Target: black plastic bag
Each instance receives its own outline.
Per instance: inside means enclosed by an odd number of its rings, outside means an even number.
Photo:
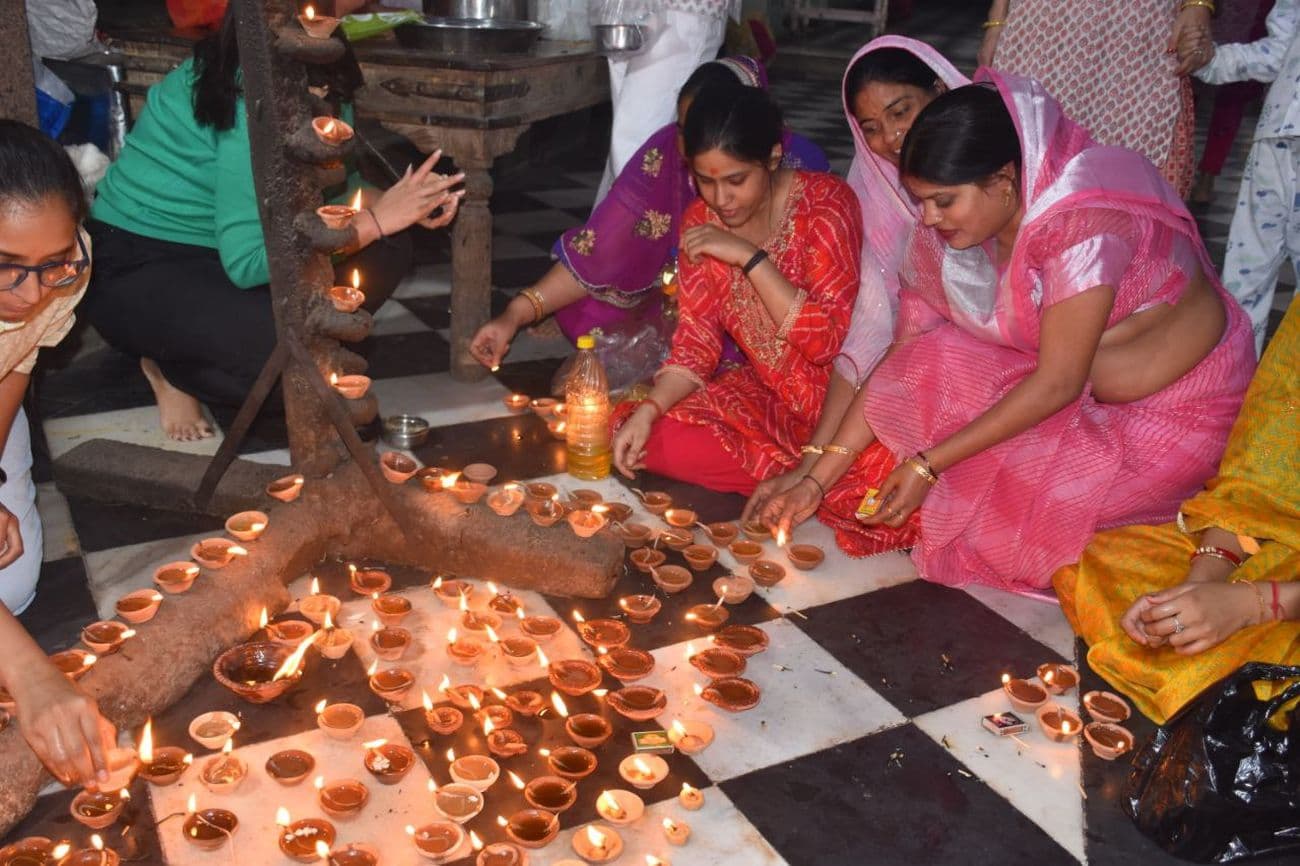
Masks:
[[[1294,708],[1289,713],[1287,730],[1279,731],[1266,723],[1284,704],[1300,695],[1300,667],[1251,662],[1206,691],[1164,727],[1157,730],[1137,754],[1123,793],[1122,807],[1144,834],[1175,856],[1198,862],[1227,863],[1255,856],[1300,851],[1300,716]],[[1283,681],[1298,679],[1270,702],[1258,701],[1251,686],[1256,681]]]

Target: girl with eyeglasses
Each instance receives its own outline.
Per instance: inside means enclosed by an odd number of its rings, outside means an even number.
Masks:
[[[52,664],[15,617],[33,601],[42,559],[42,535],[33,485],[30,435],[22,403],[40,348],[58,344],[74,325],[73,311],[88,283],[90,260],[88,241],[80,226],[87,209],[80,177],[64,150],[40,132],[16,121],[0,119],[0,447],[0,471],[0,664],[0,684],[14,702],[22,733],[43,764],[64,783],[90,784],[107,777],[105,756],[115,737],[114,727],[101,716],[93,699],[80,691]]]

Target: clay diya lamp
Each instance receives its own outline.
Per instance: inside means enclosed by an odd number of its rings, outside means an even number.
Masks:
[[[1082,719],[1071,710],[1054,703],[1047,703],[1037,711],[1036,716],[1041,730],[1049,739],[1055,742],[1064,742],[1071,741],[1078,737],[1083,727]]]
[[[81,639],[83,643],[99,656],[109,655],[118,651],[125,640],[134,635],[134,631],[124,624],[116,621],[97,621],[86,626],[81,632]]]
[[[331,850],[328,855],[327,866],[378,866],[380,860],[378,851],[368,844],[350,842],[344,848]]]
[[[684,808],[691,811],[696,811],[703,807],[704,803],[704,797],[702,792],[698,789],[684,782],[681,790],[678,795],[678,803]]]
[[[558,489],[554,484],[547,482],[529,482],[524,487],[527,500],[533,503],[539,503],[552,500],[558,495]]]
[[[449,735],[460,729],[464,720],[462,710],[446,705],[426,710],[425,715],[426,724],[433,733],[441,735]]]
[[[1126,700],[1113,692],[1105,691],[1091,691],[1083,695],[1082,701],[1090,716],[1094,721],[1118,724],[1128,719],[1131,715],[1131,709]]]
[[[470,505],[478,502],[486,494],[487,486],[483,483],[471,481],[463,477],[457,479],[451,490],[454,497],[462,504]]]
[[[486,485],[490,483],[497,476],[497,469],[492,465],[487,463],[478,462],[467,465],[462,469],[461,476],[473,482]]]
[[[609,740],[613,733],[613,728],[607,720],[598,715],[585,713],[571,715],[565,722],[565,731],[576,746],[595,750]]]
[[[315,12],[314,7],[309,4],[304,9],[297,17],[300,24],[309,37],[317,39],[326,39],[330,37],[341,21],[336,17],[320,15]]]
[[[757,542],[762,542],[772,538],[771,530],[762,522],[750,520],[741,524],[741,530],[747,539]]]
[[[511,393],[502,398],[504,406],[513,413],[518,414],[522,413],[528,410],[530,402],[530,398],[526,395],[517,393]]]
[[[703,699],[729,712],[742,712],[757,706],[761,698],[761,691],[755,683],[742,677],[717,678],[700,692]]]
[[[608,705],[622,716],[635,721],[643,721],[651,719],[663,713],[667,705],[667,697],[661,689],[643,686],[631,686],[610,692],[607,698]]]
[[[372,631],[369,642],[372,650],[378,658],[387,661],[393,661],[402,657],[411,643],[412,636],[410,631],[401,627],[391,626]]]
[[[237,816],[228,810],[216,808],[209,808],[187,814],[182,829],[185,839],[201,850],[212,851],[219,849],[232,837],[239,825]]]
[[[446,648],[447,655],[455,664],[465,667],[472,667],[478,664],[485,651],[484,645],[478,641],[467,637],[458,637],[454,628],[449,633]]]
[[[665,760],[657,755],[640,755],[634,754],[628,756],[621,761],[618,767],[619,775],[630,784],[639,789],[647,790],[653,787],[668,776],[669,768]]]
[[[412,610],[412,603],[406,596],[394,594],[380,594],[372,598],[371,606],[373,611],[384,626],[393,627],[399,626]]]
[[[526,718],[535,717],[545,706],[544,698],[539,692],[531,690],[520,690],[510,694],[505,700],[505,704],[515,713]]]
[[[590,824],[584,831],[574,833],[571,839],[571,844],[575,852],[584,860],[590,863],[600,863],[609,862],[619,857],[623,850],[623,841],[616,831],[608,825]]]
[[[663,514],[663,518],[670,526],[678,528],[686,528],[690,527],[697,522],[697,516],[696,512],[690,509],[678,508],[668,508]]]
[[[124,801],[118,792],[110,793],[83,790],[74,797],[70,805],[70,813],[74,820],[90,829],[103,830],[115,822],[123,809]]]
[[[349,703],[338,703],[325,705],[323,700],[317,707],[317,715],[316,719],[318,728],[331,738],[337,740],[347,740],[354,736],[363,724],[365,717],[364,711],[359,706]]]
[[[739,536],[739,529],[734,523],[726,522],[715,522],[704,525],[704,531],[713,544],[724,547],[732,543]]]
[[[300,600],[298,604],[298,611],[317,626],[322,625],[327,615],[332,619],[336,618],[341,608],[341,600],[332,595],[324,594],[312,594]]]
[[[585,748],[574,746],[562,746],[551,750],[547,758],[547,763],[552,773],[565,779],[578,780],[585,778],[595,771],[598,762],[595,754]]]
[[[344,657],[350,649],[355,639],[353,632],[345,628],[325,627],[322,632],[320,637],[315,644],[323,657],[332,660],[338,660]]]
[[[525,801],[535,808],[544,809],[558,814],[572,807],[577,800],[577,786],[574,782],[558,776],[538,776],[526,783],[523,794]]]
[[[156,614],[163,600],[163,596],[155,590],[143,589],[129,593],[118,600],[115,605],[115,610],[118,616],[132,624],[140,624],[151,620]]]
[[[566,695],[577,696],[588,693],[599,686],[602,676],[599,667],[592,662],[582,659],[564,659],[554,661],[548,666],[548,681],[558,690]]]
[[[232,713],[223,711],[214,711],[198,715],[191,722],[188,729],[189,736],[206,749],[216,749],[225,744],[241,726],[239,719]]]
[[[1077,669],[1070,665],[1053,663],[1046,663],[1039,666],[1037,670],[1038,678],[1048,692],[1053,695],[1061,695],[1076,687],[1079,682],[1079,675]]]
[[[92,841],[96,842],[96,846],[77,850],[57,862],[59,866],[120,866],[120,857],[114,849],[104,847],[97,835],[92,837]],[[41,863],[54,862],[52,853],[51,860],[35,861]],[[57,847],[53,852],[57,854]]]
[[[152,749],[152,756],[142,752],[138,772],[138,776],[153,785],[160,787],[174,784],[189,767],[191,759],[183,748],[171,746],[163,746]]]
[[[589,510],[582,509],[570,512],[567,516],[568,523],[575,534],[580,538],[586,539],[591,537],[604,528],[608,521],[604,514]]]
[[[459,607],[462,596],[468,604],[473,594],[473,586],[465,581],[454,579],[445,580],[439,578],[434,581],[433,589],[435,594],[444,605],[450,607]]]
[[[569,498],[576,508],[581,508],[590,509],[598,505],[603,505],[603,496],[597,491],[589,489],[578,489],[573,491],[569,494]]]
[[[715,736],[713,727],[706,722],[695,720],[675,720],[667,731],[669,739],[677,750],[685,754],[695,754],[707,748],[712,742]]]
[[[332,373],[330,377],[330,384],[341,397],[350,400],[357,400],[362,398],[367,392],[371,384],[371,377],[359,374],[350,374],[342,376]]]
[[[741,565],[748,565],[754,563],[761,557],[763,550],[761,544],[747,539],[733,541],[728,548],[734,559]]]
[[[688,565],[693,571],[700,572],[707,571],[715,563],[718,553],[717,549],[710,545],[693,544],[688,546],[681,552]]]
[[[265,770],[268,776],[282,786],[291,787],[300,783],[315,769],[315,758],[308,752],[297,749],[289,749],[276,752],[269,757],[265,764]],[[327,844],[333,844],[331,839]]]
[[[659,541],[670,549],[681,552],[694,543],[694,536],[690,529],[671,527],[662,531],[659,536]]]
[[[74,648],[55,653],[49,656],[50,662],[71,681],[77,681],[97,662],[97,656],[86,651]]]
[[[285,646],[296,647],[304,640],[316,631],[311,623],[296,619],[287,619],[269,623],[267,627],[267,635],[272,641]]]
[[[33,836],[24,838],[0,848],[0,866],[54,866],[67,861],[55,856],[55,844],[50,838]],[[62,855],[67,846],[61,842],[58,853]]]
[[[537,642],[531,638],[520,636],[509,636],[502,639],[499,643],[500,653],[512,667],[522,667],[534,664],[537,659]]]
[[[658,587],[668,594],[674,594],[682,591],[689,587],[693,581],[693,575],[689,570],[683,567],[672,565],[664,565],[655,569],[652,573],[652,579]]]
[[[637,795],[630,791],[619,789],[610,789],[601,793],[596,802],[597,813],[603,818],[617,825],[626,825],[634,823],[644,814],[644,801]]]
[[[632,516],[633,510],[631,506],[621,502],[605,502],[606,511],[606,515],[611,522],[624,523]]]
[[[747,625],[730,625],[722,627],[710,637],[715,645],[732,650],[743,656],[748,657],[764,651],[769,643],[769,637],[761,628]]]
[[[481,726],[487,721],[491,722],[493,727],[504,728],[512,724],[513,720],[513,712],[509,707],[502,705],[489,705],[483,707],[475,713],[475,720]]]
[[[229,540],[222,538],[200,540],[191,547],[191,555],[193,560],[203,567],[212,570],[218,570],[227,566],[238,555],[243,555],[246,551],[240,546]]]
[[[556,439],[560,441],[567,441],[567,423],[565,419],[561,418],[553,418],[546,421],[546,425],[549,433]]]
[[[500,774],[500,766],[494,759],[481,755],[466,755],[456,758],[450,765],[449,772],[454,782],[468,786],[481,793],[495,783]]]
[[[237,513],[228,518],[225,524],[226,531],[235,539],[246,542],[256,541],[264,532],[269,524],[269,516],[262,511],[246,511]]]
[[[692,666],[711,679],[739,676],[744,672],[747,666],[746,658],[733,650],[721,647],[713,646],[689,656],[688,660]]]
[[[493,728],[487,735],[487,744],[489,752],[497,757],[508,758],[523,754],[528,751],[528,746],[522,735],[513,728]]]
[[[462,611],[461,624],[466,630],[485,635],[488,629],[497,630],[501,628],[502,620],[500,616],[489,611],[476,611],[467,609]]]
[[[564,517],[565,509],[556,499],[550,499],[539,502],[527,501],[525,507],[534,523],[540,527],[546,528],[552,526]]]
[[[632,551],[629,557],[632,564],[642,573],[651,574],[653,570],[663,565],[667,557],[663,551],[653,548],[647,548],[643,547]]]
[[[399,704],[408,693],[414,684],[416,677],[408,670],[400,668],[394,668],[377,672],[369,677],[368,683],[372,692],[386,702],[392,704]]]
[[[363,761],[365,767],[381,785],[393,785],[400,781],[415,764],[415,754],[410,748],[396,743],[383,743],[366,749]]]
[[[446,863],[455,858],[467,839],[465,833],[456,823],[449,821],[436,821],[417,828],[411,827],[407,828],[417,852],[422,856],[436,863]]]
[[[599,656],[598,663],[605,671],[623,682],[634,682],[647,676],[654,670],[655,662],[653,655],[642,650],[626,647],[616,647]]]
[[[742,603],[749,598],[753,591],[755,586],[753,579],[746,575],[733,574],[718,578],[713,583],[713,588],[715,595],[722,599],[724,603],[733,605]]]
[[[320,861],[317,845],[318,841],[328,849],[335,843],[336,833],[333,823],[321,818],[309,817],[281,826],[278,842],[281,853],[298,863],[316,863]]]
[[[809,571],[814,569],[823,562],[825,554],[820,547],[809,544],[790,544],[785,549],[785,554],[787,559],[793,567],[801,571]]]
[[[135,749],[130,747],[113,747],[106,756],[106,761],[109,778],[98,785],[101,791],[117,791],[128,786],[138,770],[138,755]]]
[[[638,594],[620,598],[619,605],[629,621],[639,624],[649,623],[662,608],[662,603],[656,596],[645,594]]]
[[[380,457],[380,468],[386,480],[394,484],[403,484],[412,477],[419,468],[418,462],[404,454],[394,451],[386,451]]]
[[[560,830],[558,817],[550,811],[535,809],[525,809],[512,814],[505,825],[505,833],[512,842],[525,848],[538,849],[550,843]]]
[[[559,634],[563,626],[562,622],[557,617],[545,616],[527,616],[520,621],[520,629],[527,636],[539,643],[546,643]]]
[[[392,577],[388,572],[382,569],[374,568],[351,569],[349,585],[352,590],[359,595],[368,596],[386,593],[392,586]]]
[[[594,648],[607,650],[626,645],[630,638],[630,630],[627,625],[617,620],[604,618],[599,618],[581,622],[578,626],[579,634],[583,641]]]
[[[529,403],[529,407],[536,416],[544,419],[552,416],[555,407],[558,403],[557,399],[547,397],[532,399]]]
[[[663,515],[672,505],[672,500],[671,496],[662,492],[653,491],[640,494],[643,506],[648,512],[657,516]]]
[[[1002,687],[1013,707],[1017,710],[1024,712],[1034,712],[1048,702],[1048,692],[1039,684],[1025,679],[1013,678],[1005,673],[1002,678]]]
[[[328,297],[335,310],[344,313],[353,313],[365,302],[365,294],[356,287],[345,285],[337,285],[331,287],[328,292]],[[321,210],[345,207],[336,205],[329,205],[319,209],[316,213],[321,214]],[[353,212],[352,208],[345,209]]]
[[[200,780],[208,790],[215,794],[225,794],[233,792],[243,781],[248,773],[247,764],[229,752],[230,741],[227,741],[227,750],[222,754],[208,759],[203,765],[200,771]]]
[[[475,860],[475,866],[528,866],[528,856],[526,850],[511,842],[495,842],[489,844],[480,851]]]
[[[703,604],[692,606],[685,615],[686,620],[708,631],[716,630],[726,622],[730,615],[730,611],[720,603],[714,604]]]
[[[273,498],[286,503],[294,501],[301,493],[305,480],[301,475],[284,476],[269,483],[266,488],[266,493]]]
[[[316,213],[326,228],[337,230],[346,228],[352,221],[356,215],[357,211],[346,205],[328,204],[317,208]]]
[[[1092,722],[1084,727],[1083,734],[1095,754],[1103,760],[1114,760],[1132,750],[1135,741],[1132,733],[1118,724],[1106,722]]]
[[[475,684],[470,683],[455,686],[447,691],[447,696],[455,705],[463,710],[472,708],[476,710],[484,704],[485,692],[483,688]]]
[[[767,560],[759,560],[749,565],[748,573],[757,585],[763,587],[771,587],[782,581],[786,575],[786,569],[777,563]]]
[[[522,602],[507,590],[504,594],[496,589],[495,584],[488,583],[494,594],[488,603],[488,608],[497,613],[509,616],[516,616],[522,607]]]
[[[686,844],[689,838],[691,831],[691,827],[683,822],[675,822],[670,818],[664,818],[661,824],[665,837],[671,844],[680,846]]]
[[[498,489],[488,496],[487,504],[498,516],[507,517],[513,515],[525,501],[525,493],[518,485],[510,484]]]
[[[484,798],[477,788],[463,783],[453,783],[438,787],[434,794],[434,808],[442,816],[458,824],[463,824],[475,817],[483,810]]]
[[[616,527],[616,532],[627,548],[634,549],[643,547],[653,537],[653,530],[645,524],[634,522],[620,523]]]
[[[318,802],[322,810],[332,817],[339,819],[349,819],[360,813],[369,800],[369,790],[362,782],[352,779],[344,779],[321,784],[318,793]]]

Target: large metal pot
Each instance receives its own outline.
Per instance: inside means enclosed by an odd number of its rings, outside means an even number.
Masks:
[[[528,52],[543,30],[543,25],[529,21],[439,18],[426,16],[423,22],[413,22],[399,26],[395,31],[398,42],[403,46],[450,54],[507,54]]]
[[[426,14],[433,17],[463,19],[485,19],[515,21],[529,21],[528,0],[423,0],[423,7]]]

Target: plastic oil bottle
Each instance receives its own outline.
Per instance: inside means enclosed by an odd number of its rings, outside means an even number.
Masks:
[[[611,453],[609,427],[609,393],[607,376],[595,352],[595,338],[588,333],[577,340],[578,353],[566,384],[566,434],[567,470],[570,475],[583,480],[594,480],[608,477],[611,469]]]

